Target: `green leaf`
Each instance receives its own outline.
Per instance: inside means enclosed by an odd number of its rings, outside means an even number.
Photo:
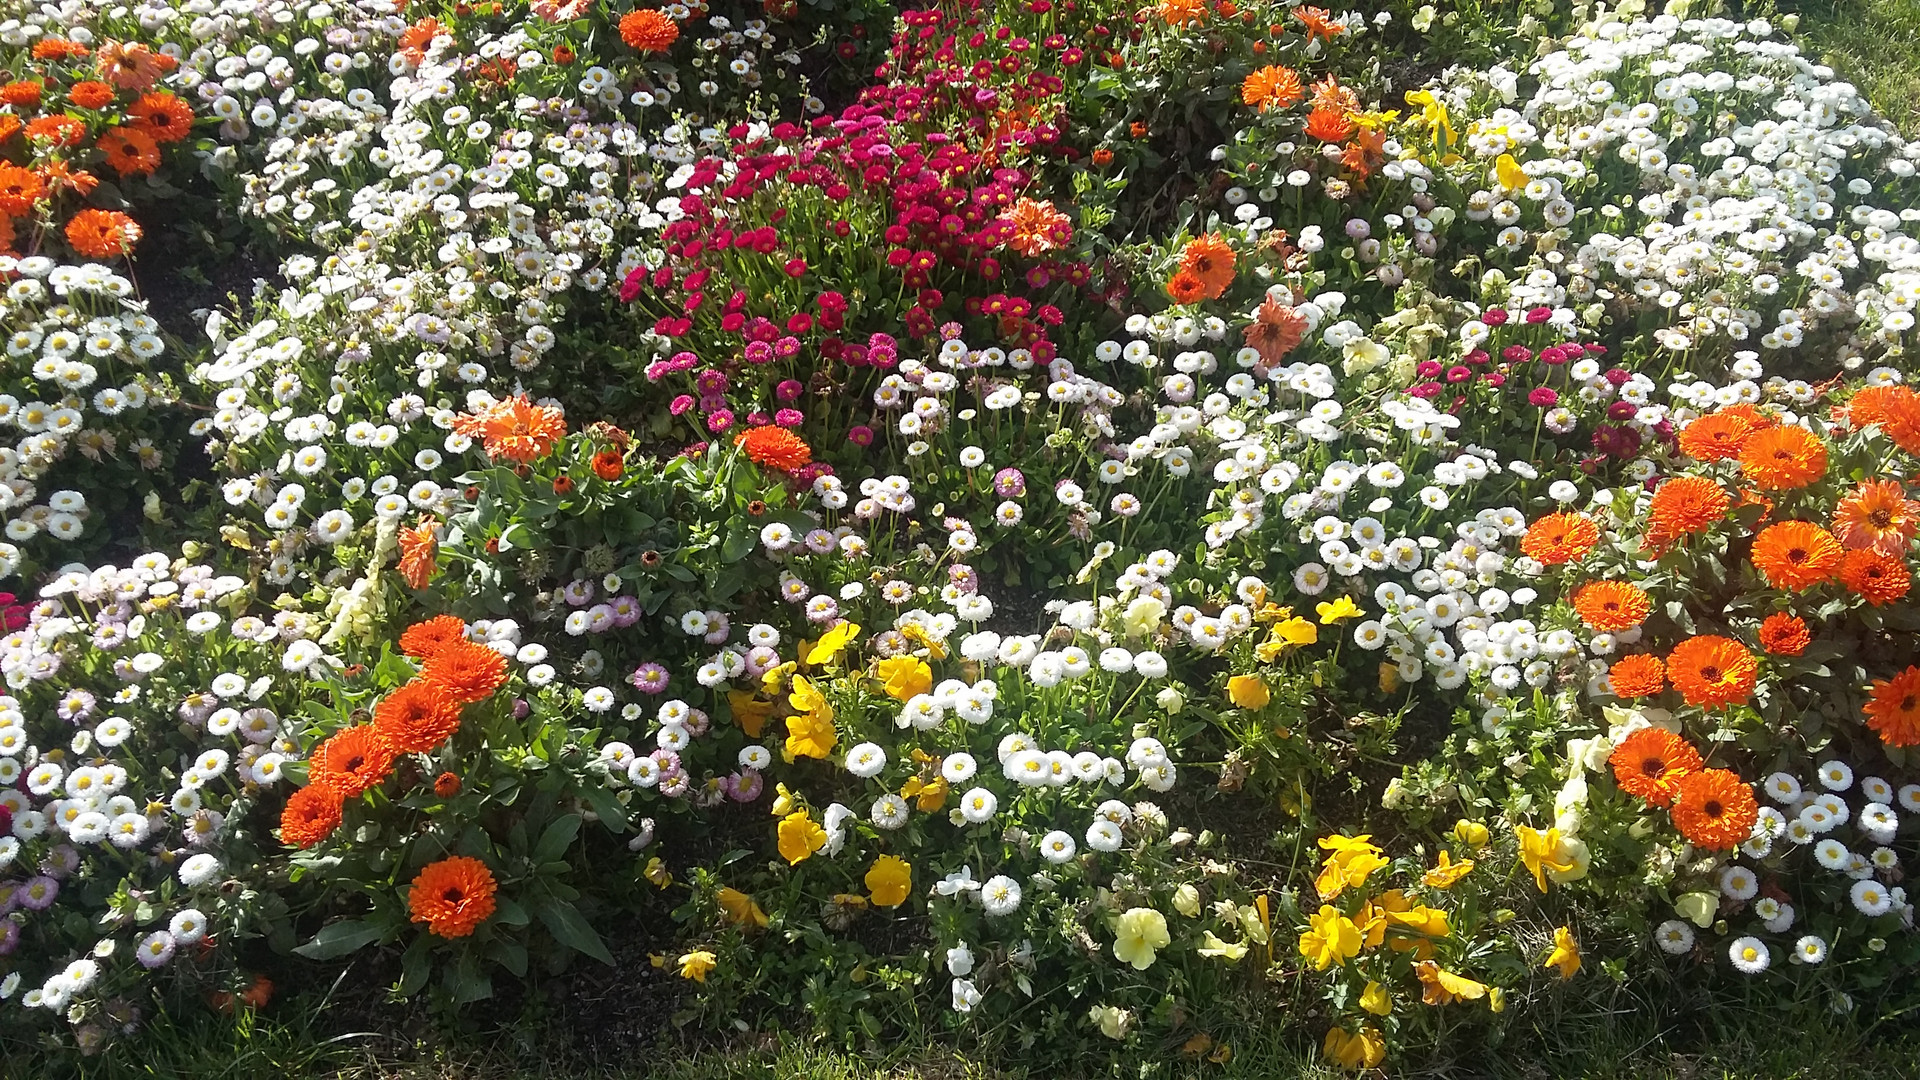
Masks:
[[[582,817],[575,812],[561,816],[544,830],[531,855],[534,862],[551,862],[561,858],[578,834],[582,823]]]
[[[404,954],[402,962],[402,976],[396,992],[402,997],[409,997],[424,986],[431,972],[431,953],[427,937],[423,935],[416,938]]]
[[[582,793],[586,800],[604,824],[615,833],[623,832],[627,829],[628,819],[626,808],[614,797],[614,793],[606,788],[595,785],[586,788]]]
[[[316,960],[326,960],[346,955],[383,937],[386,928],[365,920],[347,920],[326,925],[307,943],[294,949],[295,953]]]
[[[541,921],[558,942],[610,965],[614,962],[611,955],[598,935],[570,902],[551,901],[537,906],[534,910]]]
[[[516,977],[526,976],[528,955],[526,947],[519,942],[501,938],[493,944],[490,953],[494,959]]]
[[[530,917],[525,908],[517,901],[507,897],[501,896],[497,898],[494,920],[503,925],[518,927],[526,926],[530,921]]]

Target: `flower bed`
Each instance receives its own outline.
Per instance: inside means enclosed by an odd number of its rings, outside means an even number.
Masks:
[[[726,5],[205,3],[49,11],[0,24],[7,357],[0,564],[14,588],[0,663],[0,996],[13,1024],[92,1052],[181,989],[263,1006],[262,969],[378,951],[400,994],[461,1006],[568,963],[615,963],[608,937],[664,895],[674,915],[641,936],[694,991],[680,1021],[723,1027],[765,1002],[842,1035],[925,1027],[1170,1044],[1218,1062],[1278,1005],[1327,1060],[1361,1070],[1445,1040],[1494,1039],[1518,1016],[1608,979],[1765,986],[1812,1009],[1899,1015],[1920,950],[1903,878],[1920,806],[1920,682],[1909,561],[1920,526],[1920,401],[1903,348],[1920,295],[1914,147],[1768,23],[1669,15],[1539,26],[1417,86],[1383,80],[1397,16],[1263,3],[1007,1],[848,11]],[[163,329],[139,257],[182,214],[278,256],[278,279]]]

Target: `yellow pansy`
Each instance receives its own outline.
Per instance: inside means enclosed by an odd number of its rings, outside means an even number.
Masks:
[[[727,921],[736,925],[764,928],[769,924],[768,916],[748,894],[730,887],[723,887],[718,891],[717,900]]]
[[[1452,862],[1449,851],[1439,851],[1437,865],[1422,876],[1422,884],[1439,889],[1448,889],[1472,870],[1475,864],[1472,859],[1463,859],[1457,863]]]
[[[803,861],[825,846],[828,838],[825,829],[811,819],[808,813],[804,810],[793,812],[782,819],[777,828],[777,848],[782,857],[792,864]]]
[[[784,816],[792,810],[796,801],[796,796],[783,782],[776,784],[775,797],[771,803],[770,810],[773,816],[779,817]]]
[[[916,622],[910,622],[898,627],[899,632],[911,641],[928,650],[928,655],[935,660],[946,658],[948,651],[944,643],[929,633],[924,626]]]
[[[905,902],[911,892],[912,872],[910,864],[896,856],[884,855],[878,857],[863,879],[875,905],[882,907],[895,907]]]
[[[788,680],[797,669],[796,663],[787,661],[767,670],[761,677],[762,690],[769,695],[778,695],[786,691]]]
[[[1457,136],[1451,124],[1447,107],[1429,89],[1406,93],[1405,99],[1408,104],[1422,108],[1422,114],[1414,121],[1425,125],[1429,140],[1439,145],[1450,147],[1456,142]]]
[[[764,700],[750,692],[732,689],[727,696],[732,716],[737,724],[749,738],[757,739],[761,736],[766,720],[770,717],[775,705],[772,701]]]
[[[947,781],[941,777],[927,782],[918,777],[909,779],[903,786],[900,793],[903,798],[915,798],[917,809],[927,813],[937,812],[942,808],[950,789]]]
[[[1516,191],[1525,188],[1530,179],[1511,154],[1501,154],[1495,162],[1495,172],[1499,183],[1505,188]]]
[[[1445,970],[1435,961],[1427,960],[1415,963],[1414,970],[1423,987],[1423,1002],[1430,1005],[1442,1005],[1468,1000],[1478,1000],[1487,996],[1490,989],[1487,985]]]
[[[1313,963],[1316,969],[1325,970],[1335,964],[1344,964],[1345,960],[1359,954],[1362,942],[1360,927],[1331,905],[1323,905],[1315,915],[1309,917],[1310,930],[1300,935],[1298,946],[1301,955]]]
[[[1370,843],[1370,833],[1355,837],[1337,835],[1321,838],[1318,842],[1319,846],[1330,853],[1316,881],[1316,888],[1322,901],[1332,900],[1347,888],[1361,886],[1374,871],[1386,866],[1388,862],[1379,848]]]
[[[1332,625],[1342,620],[1361,616],[1363,612],[1350,597],[1344,595],[1331,602],[1321,602],[1315,606],[1321,625]]]
[[[807,665],[817,665],[829,662],[843,649],[847,647],[859,634],[861,629],[859,625],[848,621],[843,621],[825,633],[804,655]]]
[[[1263,679],[1257,675],[1244,674],[1232,676],[1228,681],[1227,688],[1229,698],[1234,705],[1244,708],[1256,709],[1265,707],[1271,700],[1271,691]]]
[[[823,716],[817,713],[811,713],[789,717],[786,722],[788,733],[784,747],[784,756],[790,761],[800,757],[826,758],[837,742],[837,734],[834,728],[830,710]]]
[[[917,657],[901,656],[881,660],[876,667],[876,676],[884,685],[885,692],[897,700],[905,702],[920,694],[926,693],[932,688],[932,674],[930,666]]]
[[[683,955],[678,960],[680,977],[704,983],[707,975],[717,966],[717,957],[709,950],[697,950]]]
[[[1228,943],[1221,939],[1211,930],[1203,932],[1202,943],[1196,950],[1199,955],[1212,958],[1220,958],[1232,962],[1236,962],[1247,954],[1248,946],[1244,943]]]
[[[1582,961],[1579,948],[1569,927],[1563,926],[1555,929],[1554,940],[1554,947],[1542,967],[1557,969],[1562,979],[1569,979],[1580,970]]]
[[[1490,841],[1490,831],[1484,824],[1460,818],[1453,828],[1451,834],[1456,841],[1475,849],[1484,848]]]
[[[1551,828],[1543,832],[1526,826],[1518,826],[1515,834],[1519,841],[1521,861],[1534,876],[1538,889],[1543,893],[1547,891],[1547,874],[1552,873],[1564,873],[1574,870],[1575,862],[1567,852],[1558,828]]]
[[[1362,1009],[1376,1016],[1386,1016],[1391,1012],[1392,1006],[1391,998],[1385,986],[1376,981],[1370,981],[1359,999],[1359,1003]]]
[[[1168,946],[1171,940],[1165,917],[1155,909],[1136,906],[1115,917],[1112,926],[1115,937],[1113,951],[1116,958],[1138,970],[1145,970],[1155,962],[1157,950]]]
[[[1323,1044],[1323,1052],[1326,1057],[1344,1068],[1356,1070],[1377,1068],[1384,1060],[1386,1050],[1384,1036],[1375,1028],[1368,1026],[1353,1034],[1339,1027],[1330,1029]]]

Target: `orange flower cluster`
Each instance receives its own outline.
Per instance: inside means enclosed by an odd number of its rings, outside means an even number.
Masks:
[[[1648,512],[1650,521],[1644,545],[1651,553],[1662,553],[1680,538],[1706,531],[1725,518],[1733,499],[1714,481],[1705,477],[1679,476],[1661,483],[1652,496]]]
[[[641,9],[629,13],[621,18],[618,25],[621,38],[630,47],[644,54],[663,53],[677,41],[680,31],[674,20],[661,11],[650,9]]]
[[[497,884],[489,868],[480,859],[464,856],[452,856],[424,867],[411,885],[407,900],[411,921],[426,923],[430,932],[443,938],[454,939],[470,936],[496,909]]]
[[[486,452],[492,459],[504,458],[525,464],[547,455],[566,432],[565,420],[557,407],[533,405],[524,393],[513,397],[496,401],[471,414],[456,416],[453,430],[457,433],[482,440]]]
[[[1022,196],[1001,218],[1012,226],[1012,235],[1005,243],[1023,256],[1037,257],[1065,246],[1072,238],[1070,218],[1055,207],[1051,201],[1036,200]]]
[[[1743,476],[1760,488],[1766,490],[1791,490],[1805,487],[1826,474],[1828,455],[1825,443],[1810,431],[1797,426],[1777,426],[1755,432],[1744,441],[1738,460]]]
[[[1178,303],[1187,304],[1220,297],[1233,280],[1235,273],[1235,254],[1222,237],[1216,234],[1207,234],[1189,241],[1183,250],[1179,268],[1166,284],[1167,292]]]
[[[1903,385],[1865,387],[1849,402],[1846,411],[1849,421],[1857,428],[1878,427],[1903,450],[1910,455],[1920,456],[1920,393]]]
[[[1599,542],[1598,526],[1585,515],[1569,512],[1557,512],[1541,517],[1530,524],[1520,544],[1523,553],[1545,565],[1558,565],[1583,559]]]
[[[751,429],[736,438],[736,443],[750,460],[762,467],[790,473],[812,462],[811,447],[798,436],[787,430],[776,426],[763,426]]]
[[[442,616],[410,626],[399,638],[402,651],[424,660],[421,673],[375,705],[373,722],[344,727],[315,746],[308,759],[308,786],[293,794],[284,809],[281,823],[283,843],[304,848],[321,842],[341,824],[344,802],[384,783],[401,754],[432,752],[459,730],[463,706],[489,697],[506,679],[506,661],[498,652],[466,639],[464,622],[453,616]]]
[[[1690,843],[1710,850],[1727,850],[1748,839],[1758,818],[1758,806],[1749,786],[1730,770],[1705,768],[1700,753],[1680,735],[1655,726],[1635,730],[1616,747],[1609,759],[1618,787],[1653,807],[1670,809],[1672,821]]]
[[[1843,547],[1853,550],[1870,550],[1886,556],[1897,557],[1904,555],[1920,526],[1920,501],[1908,499],[1902,484],[1894,480],[1861,482],[1836,508],[1833,532]]]
[[[401,555],[396,568],[409,587],[418,590],[426,587],[436,567],[437,543],[435,533],[438,523],[432,516],[424,516],[416,527],[410,528],[403,527],[398,530],[398,542]]]

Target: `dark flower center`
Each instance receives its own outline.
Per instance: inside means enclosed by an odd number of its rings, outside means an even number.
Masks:
[[[1722,672],[1715,666],[1710,665],[1702,668],[1700,672],[1702,678],[1710,682],[1716,682],[1721,680],[1722,676]]]
[[[1718,818],[1724,813],[1724,809],[1718,800],[1709,799],[1702,805],[1702,810],[1705,815],[1712,818]]]

